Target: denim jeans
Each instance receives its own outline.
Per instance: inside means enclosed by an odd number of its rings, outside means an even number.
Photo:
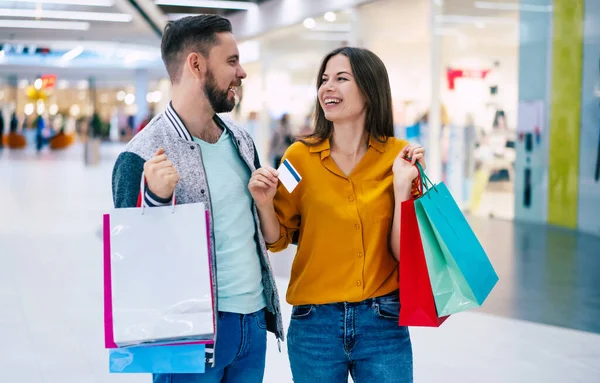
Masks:
[[[218,316],[218,326],[217,341],[215,349],[215,367],[207,366],[205,374],[154,374],[153,383],[235,383],[239,382],[256,383],[261,383],[263,379],[266,354],[266,326],[265,309],[255,313],[246,315],[222,312]]]
[[[399,326],[399,297],[397,291],[392,294],[355,303],[344,302],[331,304],[294,306],[288,333],[288,351],[294,383],[313,383],[317,382],[336,383],[347,382],[349,373],[355,383],[409,383],[413,381],[413,372],[412,349],[408,328]]]

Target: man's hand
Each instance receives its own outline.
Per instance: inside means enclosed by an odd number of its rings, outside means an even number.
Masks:
[[[251,194],[258,207],[261,207],[267,205],[272,202],[277,190],[278,181],[278,171],[271,167],[264,167],[256,170],[251,176],[248,187]]]
[[[158,197],[164,199],[170,199],[173,195],[176,186],[179,180],[179,175],[172,161],[167,160],[167,157],[163,148],[160,148],[154,155],[153,157],[144,164],[144,174],[150,191]]]

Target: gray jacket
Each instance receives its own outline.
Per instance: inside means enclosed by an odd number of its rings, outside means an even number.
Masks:
[[[116,208],[135,207],[141,205],[140,186],[144,163],[160,148],[164,148],[169,160],[173,162],[180,176],[180,180],[175,189],[176,204],[204,202],[209,210],[210,216],[210,243],[213,279],[213,296],[215,319],[218,311],[216,294],[217,290],[215,241],[210,193],[200,147],[193,139],[191,135],[170,104],[166,110],[151,120],[149,124],[128,143],[124,152],[120,154],[114,166],[112,180],[113,201]],[[278,294],[264,239],[260,227],[260,222],[257,207],[253,204],[251,208],[254,216],[256,231],[255,241],[257,246],[262,268],[262,278],[267,309],[267,330],[275,334],[279,342],[284,339],[284,334]],[[253,173],[260,165],[256,149],[250,136],[245,130],[237,126],[233,120],[215,115],[214,121],[231,135],[242,159]],[[146,188],[146,193],[143,197],[147,206],[162,206],[172,201],[159,198]],[[207,362],[213,364],[216,351],[207,347]]]

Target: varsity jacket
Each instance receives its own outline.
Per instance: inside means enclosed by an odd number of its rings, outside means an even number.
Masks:
[[[140,183],[143,172],[143,165],[159,148],[163,148],[169,160],[173,162],[181,178],[175,188],[176,204],[196,203],[203,202],[209,211],[210,246],[215,324],[217,324],[218,301],[217,296],[217,268],[211,197],[200,146],[196,143],[170,103],[166,110],[152,119],[147,126],[132,139],[117,159],[112,173],[112,191],[115,208],[139,207],[143,197],[147,207],[162,206],[172,202],[159,198],[146,188],[145,195],[140,196]],[[260,259],[266,307],[267,331],[274,333],[279,343],[284,337],[284,333],[278,292],[267,252],[265,241],[261,232],[258,212],[255,203],[251,207],[253,213],[256,231],[255,240]],[[215,115],[214,121],[231,136],[241,158],[251,172],[260,167],[257,152],[250,135],[229,118]],[[206,362],[213,366],[217,350],[207,346]]]

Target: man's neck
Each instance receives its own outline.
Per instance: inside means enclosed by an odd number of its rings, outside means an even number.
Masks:
[[[213,120],[215,113],[204,94],[187,95],[182,92],[178,92],[174,87],[173,91],[172,102],[173,107],[189,131],[191,135],[209,142],[213,141],[212,136],[217,138],[221,135],[216,133],[221,130]]]

